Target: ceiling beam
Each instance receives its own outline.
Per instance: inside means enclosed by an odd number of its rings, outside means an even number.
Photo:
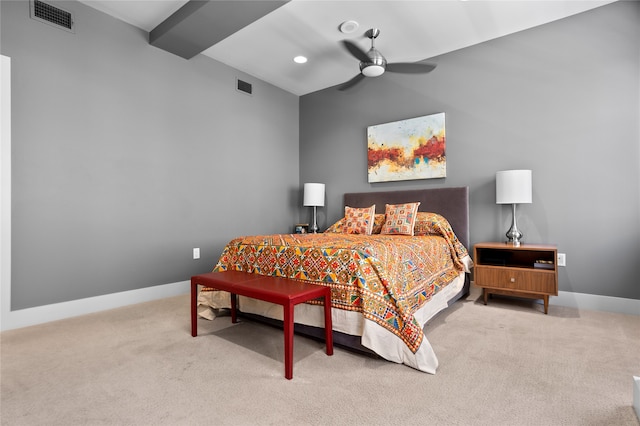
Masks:
[[[291,0],[280,1],[258,0],[224,1],[216,0],[212,1],[196,0],[191,0],[172,15],[152,30],[149,34],[149,44],[175,54],[186,59],[190,59],[210,47],[290,1]]]

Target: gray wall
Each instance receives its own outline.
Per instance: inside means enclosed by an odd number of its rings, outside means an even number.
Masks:
[[[75,35],[29,19],[28,2],[1,1],[1,53],[12,58],[12,310],[188,280],[191,275],[211,270],[227,240],[242,234],[288,232],[299,215],[299,134],[298,97],[252,78],[202,55],[188,61],[149,45],[146,33],[77,2],[60,2],[56,5],[75,13],[76,31]],[[234,90],[236,76],[254,84],[253,97]],[[201,260],[192,260],[192,247],[201,247]]]
[[[330,88],[300,98],[300,182],[319,181],[327,184],[327,206],[320,209],[319,224],[324,228],[342,216],[342,196],[343,192],[457,186],[470,186],[471,242],[503,240],[511,218],[510,206],[495,205],[495,171],[522,168],[533,169],[533,204],[519,206],[518,224],[528,242],[557,243],[559,251],[567,254],[567,267],[560,269],[560,290],[591,294],[640,299],[637,272],[640,250],[640,2],[619,2],[553,23],[434,58],[438,66],[434,72],[420,76],[386,74],[345,93]],[[439,112],[446,112],[447,150],[447,177],[443,179],[367,184],[366,126]]]

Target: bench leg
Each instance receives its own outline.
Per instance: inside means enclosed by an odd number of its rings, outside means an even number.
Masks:
[[[294,304],[289,304],[287,305],[283,305],[284,311],[284,347],[285,369],[285,378],[291,380],[293,376],[293,334],[294,328],[293,324],[294,318]]]
[[[230,293],[231,303],[231,317],[232,323],[237,323],[237,295],[233,293]]]
[[[331,291],[327,286],[327,290],[324,297],[325,332],[326,350],[327,355],[333,355],[332,325],[331,306]]]
[[[197,297],[198,287],[197,283],[192,280],[191,283],[191,331],[192,337],[197,337]]]

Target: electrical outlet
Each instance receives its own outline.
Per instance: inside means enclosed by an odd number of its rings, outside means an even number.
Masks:
[[[200,257],[200,249],[198,248],[193,248],[193,259],[199,259]]]
[[[566,254],[564,253],[558,253],[557,255],[558,259],[557,260],[558,266],[566,266]]]

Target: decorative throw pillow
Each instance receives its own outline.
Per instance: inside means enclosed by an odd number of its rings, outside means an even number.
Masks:
[[[345,205],[345,221],[343,231],[344,233],[353,234],[358,234],[371,235],[374,223],[375,208],[375,204],[367,208],[352,208]]]
[[[417,212],[420,202],[410,203],[391,205],[387,204],[385,211],[385,221],[380,234],[414,235],[414,228]]]
[[[372,234],[380,234],[385,221],[385,214],[375,214],[374,223],[372,231]]]
[[[344,224],[345,220],[346,219],[342,218],[326,229],[325,233],[343,233]]]
[[[416,221],[414,227],[414,235],[417,236],[428,235],[433,234],[440,235],[442,227],[451,228],[447,220],[442,216],[436,213],[428,212],[418,212],[416,216]]]

